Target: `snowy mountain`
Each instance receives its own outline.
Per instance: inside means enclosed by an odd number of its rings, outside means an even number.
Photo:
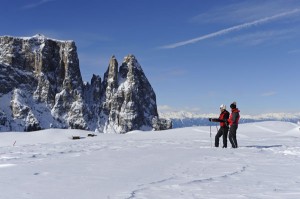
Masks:
[[[208,118],[217,118],[220,116],[216,114],[203,114],[192,112],[179,111],[173,112],[159,112],[159,115],[164,118],[171,120],[173,124],[173,128],[189,127],[194,126],[203,126],[215,125],[219,123],[212,123],[208,121]],[[300,121],[300,113],[272,113],[257,115],[245,115],[241,113],[240,123],[258,122],[261,121],[285,121],[289,122],[296,123]]]
[[[36,35],[32,37],[14,37],[6,36],[0,37],[0,81],[1,85],[0,92],[0,131],[30,131],[51,128],[65,128],[82,129],[102,132],[125,133],[132,130],[151,129],[159,130],[171,128],[172,124],[169,120],[161,119],[157,113],[156,96],[140,65],[134,55],[127,55],[119,69],[114,55],[111,59],[103,80],[97,75],[93,75],[90,83],[83,83],[79,63],[75,41],[62,41],[48,38],[42,35]]]
[[[149,131],[142,133],[138,131],[133,131],[124,135],[112,134],[98,134],[94,137],[87,137],[88,131],[51,129],[34,132],[18,133],[14,132],[0,133],[0,179],[1,187],[0,198],[7,199],[51,199],[55,198],[74,199],[92,198],[109,199],[193,199],[211,198],[222,199],[228,198],[291,199],[300,198],[300,177],[299,173],[300,161],[300,126],[294,123],[284,122],[260,122],[258,123],[240,124],[237,134],[239,148],[235,149],[229,148],[225,149],[211,147],[210,131],[208,126],[180,128],[158,132]],[[74,140],[68,139],[74,134],[86,139]],[[216,133],[216,129],[212,127],[212,139]]]

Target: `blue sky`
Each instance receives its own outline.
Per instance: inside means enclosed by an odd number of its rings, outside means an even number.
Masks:
[[[300,0],[253,0],[249,1],[237,0],[187,0],[183,1],[165,0],[19,0],[1,0],[0,14],[1,20],[0,35],[25,36],[31,36],[40,33],[48,37],[65,40],[74,40],[77,45],[82,75],[85,81],[90,81],[93,73],[102,76],[106,70],[111,56],[115,54],[120,64],[126,54],[135,54],[156,93],[158,106],[162,110],[177,110],[196,111],[202,113],[218,113],[218,107],[223,103],[229,106],[232,101],[236,101],[243,114],[256,114],[272,112],[300,112],[299,100],[300,96]]]

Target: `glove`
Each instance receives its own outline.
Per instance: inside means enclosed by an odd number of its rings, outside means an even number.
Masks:
[[[212,120],[212,118],[209,118],[210,123]]]

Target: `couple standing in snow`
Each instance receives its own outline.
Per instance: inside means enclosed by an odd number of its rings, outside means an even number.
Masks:
[[[232,146],[232,148],[238,148],[238,145],[236,137],[237,129],[240,116],[239,114],[239,110],[236,106],[236,102],[233,102],[230,106],[231,110],[231,114],[226,110],[226,106],[222,104],[220,107],[220,111],[221,111],[219,118],[209,118],[209,121],[214,122],[220,122],[220,128],[217,133],[215,137],[215,147],[219,147],[219,139],[222,135],[223,137],[223,148],[227,148],[227,141],[228,129],[229,131],[229,140]]]

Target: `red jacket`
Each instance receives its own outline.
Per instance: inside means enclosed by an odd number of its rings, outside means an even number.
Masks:
[[[225,124],[224,120],[229,118],[229,112],[226,110],[222,111],[222,112],[219,117],[220,122],[220,126],[223,127],[227,126],[226,125],[226,122]]]
[[[230,126],[234,125],[238,125],[239,120],[240,118],[240,114],[239,116],[240,109],[239,111],[236,107],[235,109],[232,109],[232,111],[228,120],[228,122]]]

